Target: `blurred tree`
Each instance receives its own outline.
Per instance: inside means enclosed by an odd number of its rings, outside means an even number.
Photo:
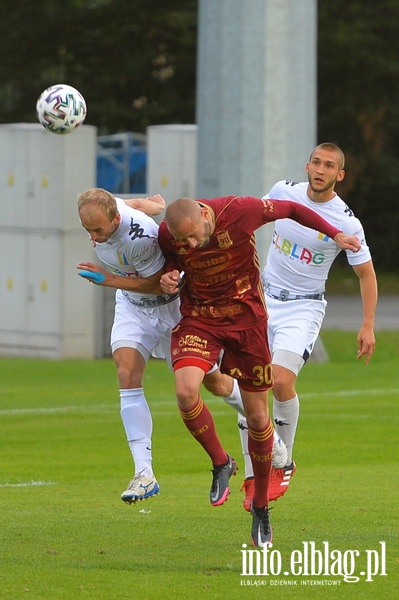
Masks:
[[[196,39],[198,0],[64,0],[62,4],[49,0],[2,0],[0,7],[0,122],[35,122],[35,102],[44,88],[55,83],[68,83],[82,91],[88,105],[87,123],[96,125],[100,135],[127,131],[145,132],[147,125],[169,123],[193,123],[195,119]],[[397,32],[399,5],[398,0],[381,0],[377,3],[367,3],[361,0],[319,1],[318,90],[318,141],[332,140],[341,146],[347,156],[347,177],[337,189],[363,222],[377,268],[398,270],[396,244],[399,227],[399,204],[396,198],[399,180],[399,114],[399,38]]]
[[[399,181],[399,116],[397,108],[399,104],[399,40],[397,26],[399,19],[399,3],[395,0],[381,0],[377,3],[366,3],[360,0],[335,0],[335,2],[319,2],[318,93],[318,141],[333,141],[343,148],[347,159],[345,180],[337,186],[337,190],[363,222],[376,267],[380,269],[398,270],[399,263],[396,250],[399,227],[399,203],[396,197]]]
[[[61,5],[51,0],[3,0],[0,7],[0,121],[5,122],[35,121],[35,102],[43,89],[55,83],[67,83],[79,89],[86,99],[89,110],[86,123],[97,125],[101,134],[125,131],[144,132],[148,124],[169,123],[193,123],[195,116],[195,100],[197,0],[171,0],[161,3],[157,0],[64,0]]]

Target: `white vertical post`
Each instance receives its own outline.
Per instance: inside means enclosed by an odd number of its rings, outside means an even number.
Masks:
[[[296,180],[303,179],[305,163],[316,142],[317,0],[199,0],[198,84],[197,89],[198,156],[197,165],[197,197],[208,197],[231,194],[263,196],[275,181],[285,178]],[[265,258],[270,238],[265,227],[257,235],[262,264]]]

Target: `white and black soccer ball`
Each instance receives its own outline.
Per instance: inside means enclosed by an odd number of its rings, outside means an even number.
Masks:
[[[37,101],[36,108],[37,117],[41,125],[50,132],[57,134],[66,134],[71,132],[81,125],[86,118],[87,110],[85,99],[79,91],[70,85],[62,84],[56,84],[44,90]]]

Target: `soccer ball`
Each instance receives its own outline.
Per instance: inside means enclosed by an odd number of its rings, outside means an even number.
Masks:
[[[58,84],[50,87],[43,91],[38,100],[36,106],[36,111],[37,117],[41,125],[50,132],[57,134],[65,134],[69,133],[84,123],[87,111],[85,100],[80,92],[71,86],[64,84]]]

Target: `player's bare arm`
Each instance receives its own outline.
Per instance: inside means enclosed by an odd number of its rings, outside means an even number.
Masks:
[[[376,340],[375,339],[374,329],[375,315],[378,297],[378,288],[377,281],[372,261],[367,262],[353,267],[355,272],[359,279],[360,288],[363,310],[363,321],[357,336],[357,341],[358,351],[357,358],[365,357],[365,364],[368,364],[375,349]]]
[[[161,213],[166,207],[166,203],[163,197],[159,194],[155,194],[146,198],[139,198],[125,199],[124,202],[130,207],[141,211],[150,216],[155,216]]]
[[[175,293],[179,290],[180,274],[178,270],[174,270],[169,272],[165,273],[161,276],[160,283],[163,293],[169,293],[167,294]]]
[[[91,281],[94,283],[101,286],[115,288],[133,292],[149,294],[159,295],[164,293],[160,285],[160,280],[161,276],[164,272],[164,268],[163,268],[151,276],[145,278],[143,277],[130,277],[122,276],[108,272],[97,264],[89,262],[80,262],[77,266],[78,271],[87,271],[93,273],[100,273],[105,277],[101,282]]]
[[[340,231],[334,238],[334,240],[341,249],[346,250],[350,250],[354,252],[358,252],[361,246],[360,239],[355,236],[351,235],[347,235]]]

